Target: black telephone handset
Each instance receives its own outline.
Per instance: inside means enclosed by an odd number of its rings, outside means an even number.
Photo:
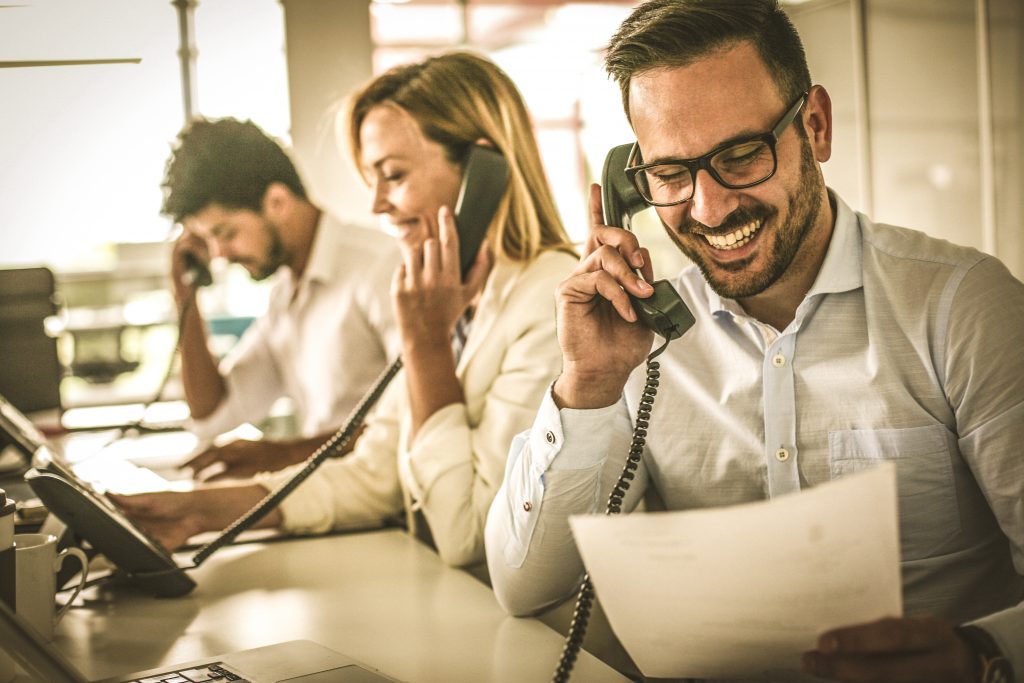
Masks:
[[[461,274],[464,280],[475,259],[491,222],[504,196],[509,177],[509,166],[503,155],[494,148],[476,144],[470,147],[464,166],[462,182],[454,213],[459,238]]]
[[[605,225],[630,229],[631,217],[648,206],[623,172],[627,166],[632,147],[631,143],[612,148],[606,156],[602,176],[602,202]],[[693,315],[668,280],[659,280],[651,284],[655,291],[649,298],[639,298],[629,294],[639,321],[668,341],[678,338],[696,322]]]
[[[210,285],[213,281],[211,272],[207,264],[200,261],[198,257],[190,253],[185,253],[186,268],[181,277],[183,284],[196,289]]]

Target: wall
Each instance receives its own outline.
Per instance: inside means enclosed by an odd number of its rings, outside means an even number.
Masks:
[[[917,228],[935,236],[994,253],[1020,278],[1024,276],[1024,238],[1021,227],[1023,188],[1021,124],[1022,98],[1021,50],[1024,19],[1020,1],[920,0],[824,0],[791,7],[788,11],[803,38],[814,82],[824,84],[832,96],[835,126],[833,159],[824,166],[826,179],[854,208],[868,213],[876,220]],[[986,52],[991,74],[991,94],[981,85]],[[992,181],[985,180],[986,151],[992,152]],[[985,126],[992,134],[992,143],[987,145]]]
[[[370,225],[377,224],[368,211],[370,201],[369,194],[341,146],[335,131],[336,114],[347,94],[367,80],[372,72],[372,48],[370,35],[369,0],[282,0],[285,16],[286,46],[288,58],[288,84],[291,112],[291,134],[294,156],[313,199],[340,218]]]

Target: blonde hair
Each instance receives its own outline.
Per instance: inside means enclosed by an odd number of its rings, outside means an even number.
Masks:
[[[417,63],[397,66],[371,80],[351,97],[347,115],[349,148],[356,166],[362,175],[360,130],[365,117],[376,106],[390,104],[400,107],[416,121],[425,137],[441,145],[449,161],[461,165],[471,145],[482,139],[487,140],[504,155],[510,169],[509,185],[488,230],[488,240],[495,254],[517,261],[529,261],[545,250],[559,249],[575,253],[557,211],[541,162],[529,115],[521,96],[511,79],[491,61],[474,53],[459,51],[429,58]]]

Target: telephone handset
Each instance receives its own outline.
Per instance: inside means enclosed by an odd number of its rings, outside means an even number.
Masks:
[[[473,144],[465,159],[462,182],[454,213],[459,238],[461,275],[465,278],[476,257],[491,222],[504,196],[509,177],[509,166],[503,155],[494,148]]]
[[[186,262],[186,268],[181,277],[183,284],[196,289],[210,285],[213,281],[211,272],[208,266],[204,263],[200,261],[198,257],[190,253],[186,253],[184,258]]]
[[[654,294],[644,299],[629,295],[639,321],[665,339],[664,344],[647,357],[647,377],[639,401],[633,435],[625,465],[608,498],[605,514],[620,514],[626,493],[642,458],[655,396],[658,390],[660,365],[655,359],[671,341],[681,336],[695,323],[694,317],[672,285],[666,279],[653,282]],[[630,229],[631,217],[647,206],[624,173],[634,144],[625,144],[613,148],[607,153],[602,175],[602,196],[603,218],[606,225]],[[566,638],[565,644],[553,677],[553,683],[567,683],[582,644],[595,594],[588,574],[583,575],[573,616]]]
[[[605,225],[630,229],[631,217],[648,206],[623,172],[627,166],[633,144],[627,143],[613,148],[607,153],[602,174],[602,201]],[[649,298],[641,298],[629,295],[640,322],[664,338],[666,342],[678,338],[696,322],[693,315],[668,280],[659,280],[651,283],[655,291]]]

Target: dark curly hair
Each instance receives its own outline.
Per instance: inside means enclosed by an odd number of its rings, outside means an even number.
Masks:
[[[630,78],[654,69],[686,66],[721,49],[727,49],[741,42],[752,42],[767,67],[783,101],[790,102],[811,87],[811,80],[801,39],[791,22],[775,0],[650,0],[638,6],[622,24],[608,45],[605,60],[606,69],[619,85],[627,118],[629,114],[628,101]]]
[[[215,120],[195,118],[179,133],[171,156],[167,161],[163,183],[164,199],[161,212],[178,222],[214,203],[233,209],[247,209],[260,212],[263,197],[269,185],[275,182],[283,183],[299,198],[306,199],[306,192],[294,165],[279,143],[264,132],[252,122],[226,118]]]

